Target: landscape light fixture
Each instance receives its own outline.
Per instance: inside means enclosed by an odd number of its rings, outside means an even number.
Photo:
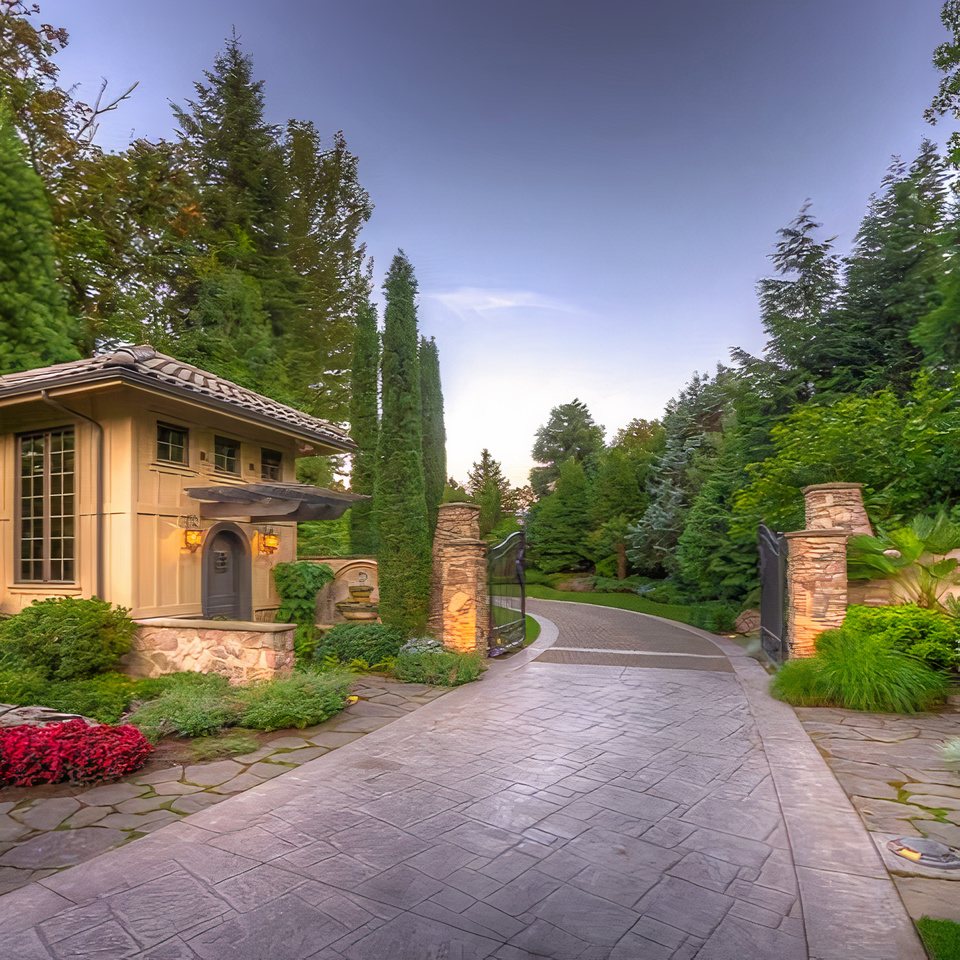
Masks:
[[[184,547],[192,553],[195,553],[198,548],[202,545],[203,531],[198,528],[189,527],[184,530]]]

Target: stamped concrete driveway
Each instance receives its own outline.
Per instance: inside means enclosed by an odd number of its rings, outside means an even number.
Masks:
[[[412,960],[662,958],[815,960],[920,960],[924,952],[860,821],[789,709],[765,696],[763,670],[731,644],[654,618],[599,607],[541,602],[530,605],[545,618],[543,635],[534,647],[494,666],[481,682],[460,689],[346,747],[108,854],[0,897],[0,959],[9,960],[148,957],[158,960],[298,960],[325,958]]]

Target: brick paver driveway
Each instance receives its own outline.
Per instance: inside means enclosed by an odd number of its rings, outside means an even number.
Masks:
[[[730,664],[719,647],[682,627],[604,607],[532,603],[559,625],[559,638],[549,621],[536,647],[492,669],[482,682],[457,690],[349,746],[108,854],[0,898],[0,958],[12,960],[147,957],[156,960],[296,960],[343,957],[352,960],[516,960],[527,957],[641,960],[672,958],[763,960],[921,958],[923,953],[875,853],[830,829],[847,830],[849,804],[834,797],[816,765],[825,768],[789,711],[765,718],[786,760],[769,761],[754,717],[760,682],[741,683],[757,665]]]

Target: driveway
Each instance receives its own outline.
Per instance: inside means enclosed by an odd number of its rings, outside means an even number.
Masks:
[[[494,665],[482,681],[459,689],[336,751],[123,847],[0,897],[1,960],[150,957],[156,960],[300,960],[323,958],[412,960],[662,958],[815,960],[917,960],[925,956],[881,861],[857,816],[790,710],[766,696],[764,671],[731,643],[667,621],[603,607],[542,601],[529,604],[544,626],[540,641],[524,652]]]

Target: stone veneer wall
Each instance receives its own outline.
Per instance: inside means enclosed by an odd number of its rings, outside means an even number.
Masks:
[[[289,676],[293,670],[295,625],[285,624],[155,618],[139,621],[132,651],[122,659],[122,669],[132,676],[153,677],[180,671],[215,673],[228,677],[233,684]]]
[[[829,483],[808,486],[802,489],[805,500],[805,521],[807,530],[824,529],[844,529],[849,535],[862,534],[872,535],[873,531],[864,507],[861,492],[863,484],[845,483]]]
[[[804,487],[806,530],[785,534],[789,545],[787,563],[787,612],[785,628],[791,656],[811,656],[814,652],[814,639],[822,631],[839,627],[844,620],[852,589],[847,578],[847,541],[852,535],[873,533],[862,500],[862,483],[829,483]],[[853,588],[858,597],[870,597],[874,603],[888,593],[888,588],[872,589],[865,586]]]
[[[430,620],[430,631],[448,647],[463,652],[478,651],[487,654],[489,633],[489,609],[487,579],[487,543],[479,537],[479,506],[468,503],[448,503],[440,505],[434,544]]]
[[[792,532],[785,535],[789,545],[787,567],[787,605],[786,630],[791,657],[805,657],[814,655],[814,638],[825,630],[840,627],[845,616],[847,604],[847,567],[846,554],[847,532],[841,529],[821,529]]]

